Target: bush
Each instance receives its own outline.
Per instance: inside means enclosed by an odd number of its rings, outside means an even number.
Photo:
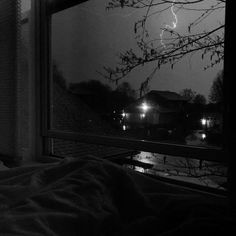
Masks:
[[[206,142],[210,145],[214,145],[221,146],[222,144],[222,133],[217,132],[213,132],[211,131],[212,132],[207,132],[206,138]]]
[[[154,127],[150,128],[150,134],[151,138],[157,139],[160,140],[165,140],[169,138],[169,134],[168,129],[164,128],[157,127]]]

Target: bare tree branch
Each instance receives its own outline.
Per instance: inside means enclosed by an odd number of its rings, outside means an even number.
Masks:
[[[222,61],[224,57],[224,23],[219,23],[219,26],[209,30],[195,33],[191,33],[192,29],[210,17],[215,12],[225,8],[225,1],[221,0],[212,0],[210,7],[206,0],[194,0],[190,1],[186,0],[111,0],[106,9],[111,9],[119,7],[123,8],[126,7],[137,8],[141,10],[145,9],[146,12],[143,18],[134,23],[134,33],[139,51],[131,49],[119,54],[120,63],[114,68],[104,67],[104,71],[103,76],[112,81],[117,82],[138,67],[146,65],[146,64],[156,62],[152,71],[148,77],[141,83],[141,89],[145,89],[149,82],[160,67],[165,64],[169,63],[172,67],[186,55],[190,55],[197,51],[202,53],[202,59],[204,59],[207,55],[211,63],[205,66],[204,69],[214,66]],[[180,10],[201,12],[201,15],[188,24],[188,35],[182,35],[175,30],[174,27],[166,27],[162,29],[162,37],[164,32],[171,36],[163,38],[151,38],[146,28],[149,18],[162,13],[169,9],[176,14]],[[162,43],[162,40],[168,41],[164,45],[157,45],[158,41]],[[175,7],[175,12],[173,7]],[[140,94],[142,93],[140,89]]]

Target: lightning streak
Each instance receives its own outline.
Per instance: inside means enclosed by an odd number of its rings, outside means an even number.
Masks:
[[[174,21],[172,22],[172,26],[167,24],[165,25],[164,30],[163,28],[160,34],[161,41],[160,41],[163,47],[166,48],[166,46],[164,42],[163,41],[163,36],[164,32],[168,29],[172,30],[176,28],[178,21],[177,15],[175,14],[174,9],[175,1],[177,0],[173,0],[171,7],[171,12],[174,17]]]

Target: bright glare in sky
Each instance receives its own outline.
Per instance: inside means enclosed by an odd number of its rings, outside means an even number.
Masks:
[[[144,102],[143,104],[142,102],[141,108],[144,112],[148,112],[147,111],[150,107]]]

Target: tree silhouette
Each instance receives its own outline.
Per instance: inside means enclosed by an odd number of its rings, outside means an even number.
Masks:
[[[215,103],[219,105],[223,103],[223,82],[224,72],[223,70],[219,72],[216,77],[214,81],[213,82],[212,86],[210,90],[209,98],[210,102]]]
[[[135,91],[128,82],[122,82],[113,92],[112,90],[111,101],[111,106],[113,110],[120,111],[130,104],[130,103],[134,102],[136,98],[136,94]]]
[[[116,90],[117,90],[117,91],[122,93],[128,97],[134,98],[136,97],[136,93],[134,89],[133,90],[131,86],[128,82],[124,82],[122,83],[118,86]]]
[[[71,83],[69,87],[69,91],[77,95],[94,110],[99,113],[105,113],[109,110],[110,104],[110,100],[111,88],[108,86],[97,80],[87,80],[89,81],[84,81],[77,83]]]
[[[204,105],[206,104],[206,99],[204,95],[200,94],[196,94],[193,100],[194,105],[195,104]]]
[[[83,91],[89,92],[89,93],[94,95],[101,96],[105,95],[111,92],[111,88],[107,85],[106,85],[101,82],[97,80],[87,80],[89,81],[84,81],[77,83],[70,83],[69,90],[74,92],[72,93],[80,93]]]
[[[88,81],[84,81],[77,83],[71,83],[69,86],[69,91],[76,94],[94,110],[100,113],[107,114],[111,114],[114,110],[118,111],[122,109],[135,100],[135,91],[128,82],[124,82],[119,85],[114,91],[108,85],[104,84],[98,80],[90,80]]]
[[[180,95],[187,99],[188,102],[193,102],[194,99],[196,95],[196,92],[191,89],[185,88],[187,89],[184,89],[180,91]]]
[[[138,51],[132,48],[119,54],[120,63],[114,68],[104,67],[105,72],[104,76],[108,79],[116,82],[123,78],[133,70],[144,65],[155,62],[151,73],[145,78],[140,87],[140,91],[144,90],[159,68],[163,65],[169,63],[173,69],[173,66],[186,56],[196,54],[196,52],[200,52],[202,59],[208,59],[209,63],[205,65],[204,69],[212,67],[221,62],[224,58],[224,22],[220,22],[215,26],[209,27],[209,30],[196,30],[202,22],[207,26],[207,20],[212,15],[220,11],[225,9],[225,0],[169,0],[110,0],[107,6],[107,10],[118,8],[133,8],[137,10],[144,11],[144,16],[134,23],[134,33],[137,41]],[[148,23],[152,18],[164,13],[168,10],[172,10],[176,13],[181,10],[198,13],[195,18],[187,25],[187,34],[181,34],[173,29],[176,27],[166,27],[162,29],[162,37],[165,32],[165,46],[160,43],[161,39],[151,35],[148,29]]]
[[[60,86],[60,87],[64,89],[68,88],[66,86],[66,81],[64,76],[62,72],[58,67],[58,66],[54,61],[53,66],[53,82]]]

